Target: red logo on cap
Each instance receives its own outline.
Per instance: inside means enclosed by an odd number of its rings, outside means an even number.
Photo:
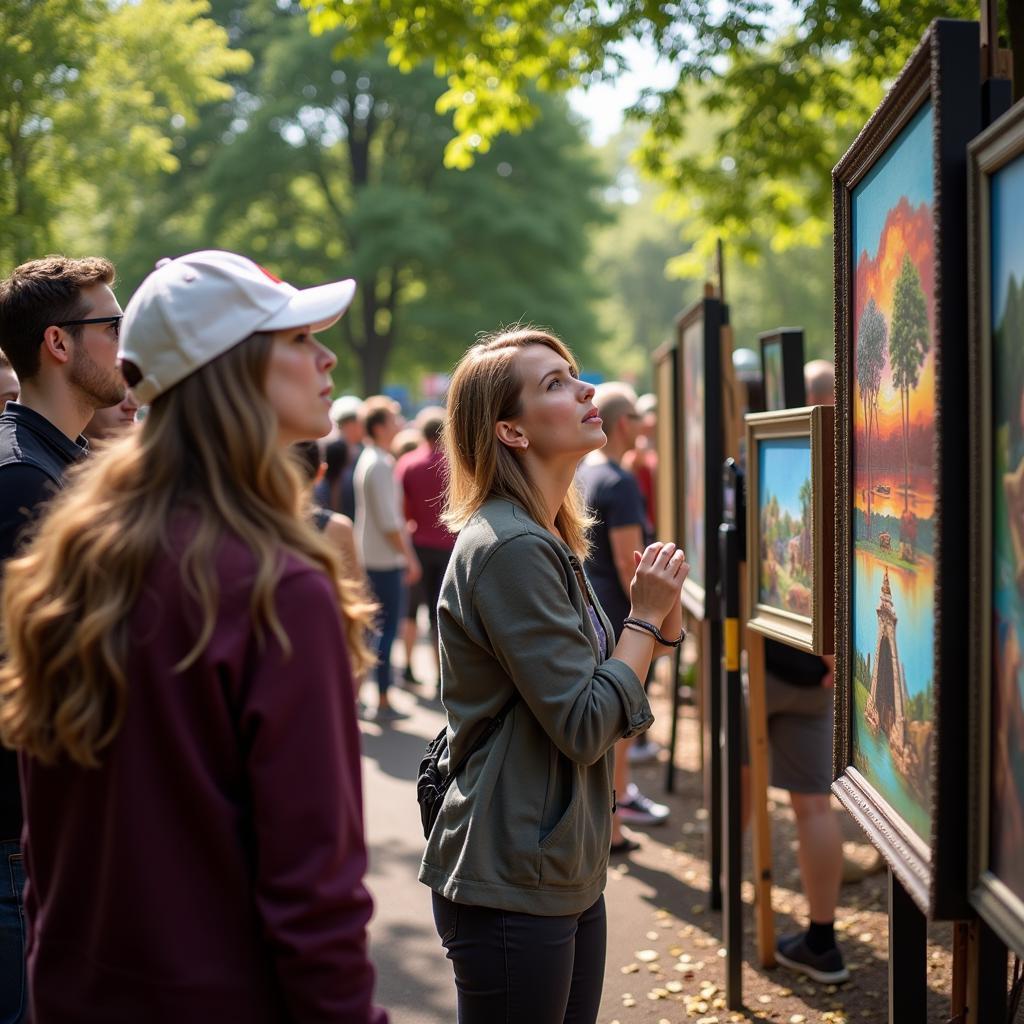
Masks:
[[[281,279],[276,276],[271,272],[261,265],[257,264],[259,270],[266,276],[275,283],[283,283],[282,279]]]

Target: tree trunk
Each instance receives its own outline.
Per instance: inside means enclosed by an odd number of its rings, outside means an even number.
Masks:
[[[870,542],[872,536],[872,513],[871,508],[872,494],[871,451],[870,447],[871,415],[870,396],[865,394],[863,401],[865,413],[865,431],[867,474],[867,538]]]
[[[383,378],[390,347],[380,339],[373,338],[359,355],[363,391],[362,396],[367,397],[381,393],[383,385]]]
[[[909,491],[909,388],[902,389],[902,406],[901,411],[903,416],[904,461],[905,475],[904,492],[904,512],[908,511]]]

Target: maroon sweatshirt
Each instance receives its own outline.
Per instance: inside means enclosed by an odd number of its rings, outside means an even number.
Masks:
[[[22,758],[30,977],[34,1024],[179,1024],[386,1023],[385,1013],[372,1007],[373,970],[367,958],[365,929],[373,904],[362,882],[367,863],[363,832],[359,748],[349,657],[332,588],[325,576],[289,554],[276,593],[276,611],[293,647],[289,658],[271,633],[261,641],[252,627],[249,602],[256,560],[239,541],[231,539],[219,551],[220,610],[214,636],[200,659],[182,674],[173,669],[197,638],[198,612],[180,583],[177,559],[158,557],[131,617],[127,717],[96,771],[64,762],[49,768]]]

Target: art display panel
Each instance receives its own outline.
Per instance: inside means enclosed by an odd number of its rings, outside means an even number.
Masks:
[[[971,676],[977,681],[972,708],[972,820],[980,822],[971,853],[972,901],[1001,938],[1019,954],[1024,954],[1024,728],[1024,402],[1024,176],[1024,110],[1017,108],[982,134],[971,147],[971,297],[972,469],[971,593],[975,595],[971,627]]]
[[[803,370],[804,360],[804,339],[802,329],[780,328],[760,335],[759,339],[764,395],[764,410],[771,411],[801,407],[806,404],[806,394]]]
[[[683,603],[693,617],[700,620],[717,618],[719,613],[714,595],[718,577],[718,553],[717,532],[721,521],[723,442],[721,361],[721,326],[723,322],[723,308],[719,300],[709,297],[699,301],[682,313],[677,320],[677,357],[680,402],[680,482],[681,540],[691,568],[683,587]]]
[[[658,411],[656,433],[659,472],[656,491],[655,530],[657,539],[664,542],[680,543],[681,534],[679,521],[677,484],[679,479],[678,457],[679,453],[677,420],[679,415],[677,360],[677,348],[673,342],[662,346],[653,353],[654,385]]]
[[[834,563],[831,554],[834,548],[834,410],[830,407],[812,407],[747,416],[748,487],[748,587],[749,627],[769,637],[818,655],[833,653]]]
[[[968,472],[967,440],[966,152],[981,122],[977,24],[938,19],[934,21],[892,89],[832,174],[836,230],[836,531],[836,792],[921,909],[937,919],[965,916],[966,900],[967,634],[968,595],[962,579],[968,524],[965,496]]]

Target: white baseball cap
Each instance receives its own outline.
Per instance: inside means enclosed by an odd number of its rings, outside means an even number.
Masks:
[[[119,359],[134,365],[143,376],[131,389],[140,403],[145,404],[256,332],[286,330],[309,325],[314,333],[334,325],[351,303],[357,286],[351,278],[301,290],[282,281],[250,259],[227,251],[207,250],[160,261],[127,302],[121,326]]]
[[[333,402],[330,409],[330,418],[337,424],[359,416],[363,403],[362,399],[353,395],[343,395]]]

